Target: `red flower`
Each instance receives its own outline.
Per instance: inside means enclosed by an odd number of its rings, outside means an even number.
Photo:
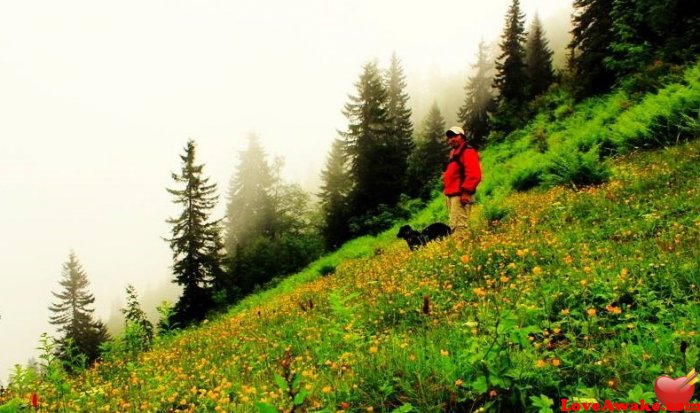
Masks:
[[[30,400],[31,407],[36,408],[38,408],[39,404],[39,399],[37,394],[36,393],[32,393]]]

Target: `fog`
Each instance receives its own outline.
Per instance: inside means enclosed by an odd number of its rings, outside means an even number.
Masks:
[[[495,44],[499,39],[509,1],[436,0],[421,2],[356,0],[126,1],[119,2],[27,0],[0,2],[0,354],[0,379],[5,385],[11,367],[34,356],[41,332],[53,333],[48,310],[70,250],[75,251],[89,277],[96,300],[96,316],[106,321],[124,300],[126,284],[133,284],[142,296],[158,290],[157,298],[174,299],[175,291],[170,284],[171,253],[165,241],[171,228],[164,221],[178,212],[165,188],[173,185],[169,174],[180,169],[180,155],[189,137],[198,141],[198,162],[207,164],[203,172],[219,185],[221,200],[217,214],[222,217],[227,185],[249,133],[258,133],[269,155],[285,157],[284,178],[314,192],[331,143],[347,125],[341,112],[364,64],[375,57],[384,68],[394,50],[402,61],[417,122],[435,99],[450,123],[462,99],[462,88],[481,39]],[[528,21],[538,11],[552,46],[564,44],[571,4],[570,0],[521,0]]]

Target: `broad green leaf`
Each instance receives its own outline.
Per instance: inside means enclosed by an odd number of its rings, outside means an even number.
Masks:
[[[545,395],[542,394],[538,396],[530,396],[530,400],[532,401],[533,406],[538,408],[538,413],[553,413],[551,406],[553,406],[554,402],[552,399]]]
[[[303,389],[297,394],[296,394],[293,401],[296,406],[299,406],[303,404],[305,399],[307,395],[307,391],[304,389]]]
[[[258,410],[258,413],[279,413],[279,411],[273,406],[267,403],[258,402],[257,401],[256,406]]]
[[[283,378],[275,373],[274,379],[279,388],[283,390],[287,390],[288,389],[288,385],[284,378]]]
[[[406,403],[401,406],[391,411],[393,412],[390,413],[408,413],[413,411],[413,407],[411,404],[407,403]]]
[[[292,381],[292,390],[298,389],[301,381],[301,376],[299,373],[295,373],[294,377]]]
[[[486,393],[488,389],[487,377],[483,376],[479,376],[471,385],[474,390],[478,393]]]

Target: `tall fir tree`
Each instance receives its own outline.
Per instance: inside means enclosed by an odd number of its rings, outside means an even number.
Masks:
[[[326,249],[335,250],[344,242],[350,238],[348,223],[348,196],[350,192],[352,182],[349,176],[348,163],[343,141],[337,138],[333,143],[327,158],[325,168],[321,174],[322,184],[319,196],[324,221],[322,232]]]
[[[554,73],[552,61],[553,52],[548,45],[548,41],[545,37],[541,22],[537,13],[534,18],[527,37],[526,50],[526,66],[529,82],[529,95],[531,98],[539,95],[545,92],[554,81]]]
[[[400,182],[400,188],[396,189],[401,193],[405,193],[408,183],[407,176],[408,158],[412,151],[414,146],[413,135],[413,125],[411,121],[411,110],[408,105],[409,95],[405,92],[406,86],[405,76],[399,59],[394,52],[391,58],[390,66],[385,75],[385,79],[387,94],[387,101],[386,106],[389,126],[388,137],[391,141],[391,145],[396,148],[391,159],[385,161],[394,164],[396,173],[403,174],[396,177],[397,182]]]
[[[467,84],[465,86],[465,99],[458,113],[458,120],[463,125],[464,129],[470,136],[470,143],[476,147],[480,147],[484,145],[486,138],[491,130],[490,117],[493,112],[496,108],[496,101],[494,97],[492,85],[493,81],[492,73],[493,65],[488,55],[487,47],[483,39],[478,46],[477,61],[472,67],[475,71],[474,75],[468,78]]]
[[[613,35],[608,54],[604,59],[606,67],[612,71],[617,79],[636,72],[645,71],[650,64],[657,68],[663,63],[680,64],[696,59],[700,49],[700,15],[688,11],[693,10],[694,0],[613,0],[611,16],[611,30]]]
[[[496,74],[494,80],[494,87],[499,91],[497,113],[494,119],[494,128],[507,132],[521,126],[524,119],[527,97],[527,91],[528,83],[526,70],[524,45],[525,41],[524,16],[520,9],[520,0],[513,0],[506,15],[504,31],[500,45],[502,52],[496,62]]]
[[[365,65],[359,80],[356,84],[358,94],[349,97],[350,101],[345,106],[343,113],[348,119],[348,131],[341,134],[345,139],[353,184],[350,196],[350,216],[352,230],[356,235],[382,230],[385,223],[378,223],[372,219],[382,210],[393,207],[399,200],[403,184],[402,180],[405,175],[406,164],[393,161],[398,150],[390,134],[391,130],[387,106],[387,92],[385,88],[376,63],[370,62]]]
[[[213,306],[212,292],[213,288],[220,290],[230,287],[223,268],[223,244],[220,233],[220,220],[211,220],[210,215],[217,202],[216,184],[209,184],[209,178],[203,178],[203,164],[195,165],[196,143],[190,139],[185,149],[185,154],[180,156],[183,164],[180,174],[173,173],[172,177],[176,184],[182,185],[182,189],[167,189],[175,198],[173,202],[182,206],[183,210],[179,217],[167,219],[167,222],[172,225],[172,238],[168,239],[173,253],[174,282],[183,287],[183,293],[174,308],[171,322],[184,326],[196,321],[201,321]]]
[[[51,293],[60,301],[48,308],[53,314],[50,318],[50,323],[57,326],[61,336],[57,341],[59,353],[59,357],[65,361],[74,355],[70,354],[73,350],[84,356],[87,363],[95,361],[99,356],[99,346],[109,338],[104,324],[100,321],[93,318],[94,309],[92,306],[95,300],[94,296],[88,291],[89,283],[87,276],[75,253],[71,252],[68,260],[63,266],[62,279],[58,282],[62,289],[60,293]]]
[[[226,239],[228,279],[235,280],[235,289],[224,298],[230,303],[264,285],[274,278],[298,271],[320,255],[322,248],[320,235],[312,229],[310,197],[299,185],[290,184],[282,180],[283,158],[278,157],[270,164],[257,136],[251,135],[246,149],[240,153],[240,163],[230,183],[226,225]]]
[[[615,79],[614,72],[604,64],[604,60],[609,54],[609,47],[614,40],[612,25],[613,0],[574,0],[575,11],[573,17],[572,39],[569,45],[572,57],[577,96],[582,97],[605,92],[609,90],[614,83]]]
[[[271,165],[267,162],[267,156],[257,135],[251,134],[248,138],[248,145],[246,149],[240,152],[240,162],[234,176],[230,181],[226,214],[225,244],[229,257],[233,257],[237,247],[244,247],[259,236],[271,236],[274,230],[273,213],[273,198],[272,193],[275,182]]]
[[[448,157],[450,149],[445,138],[444,133],[446,129],[445,121],[436,102],[432,106],[422,125],[415,148],[409,159],[409,175],[412,186],[411,195],[420,197],[425,200],[429,198],[437,180],[441,175]]]

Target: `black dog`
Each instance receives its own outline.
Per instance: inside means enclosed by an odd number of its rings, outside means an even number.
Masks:
[[[405,225],[401,227],[397,235],[397,238],[401,238],[405,240],[411,250],[415,250],[419,247],[425,245],[427,242],[443,238],[449,236],[452,232],[451,228],[447,225],[442,223],[433,223],[428,226],[421,232],[412,229],[411,225]]]

